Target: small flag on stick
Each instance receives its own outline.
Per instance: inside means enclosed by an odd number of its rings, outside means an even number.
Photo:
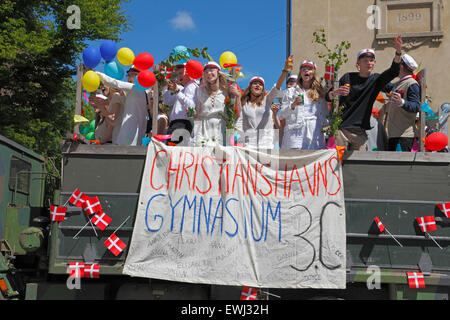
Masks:
[[[257,298],[257,289],[245,286],[244,286],[242,291],[241,294],[240,300],[256,300]]]
[[[438,204],[437,205],[437,206],[444,214],[447,218],[450,218],[450,202],[446,202],[448,203]]]
[[[425,288],[425,284],[424,277],[423,273],[415,272],[405,272],[407,273],[408,283],[410,288]]]
[[[68,269],[69,277],[82,278],[84,275],[84,269],[85,267],[84,262],[70,262],[69,265]]]
[[[87,278],[99,278],[100,270],[100,265],[98,264],[92,264],[90,265],[85,265],[84,270],[84,277]]]
[[[427,216],[423,217],[420,217],[416,218],[416,220],[422,232],[427,236],[442,250],[444,249],[437,243],[437,241],[427,232],[429,231],[433,231],[437,230],[437,228],[434,216]]]
[[[51,205],[50,208],[51,221],[64,221],[67,209],[66,207],[62,207],[56,206]]]
[[[378,217],[374,217],[376,218],[374,219],[381,234],[382,233],[385,231],[395,240],[400,247],[403,247],[401,243],[394,237],[384,225]]]

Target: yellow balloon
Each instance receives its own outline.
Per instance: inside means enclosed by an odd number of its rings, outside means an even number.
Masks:
[[[131,65],[133,62],[135,58],[135,54],[134,53],[131,49],[124,47],[120,49],[119,49],[117,53],[117,58],[120,63],[125,66]]]
[[[85,90],[89,92],[93,92],[97,90],[99,88],[100,82],[100,78],[97,73],[91,70],[90,70],[85,73],[85,74],[82,79],[82,85]]]
[[[233,52],[229,51],[226,51],[222,53],[219,60],[220,65],[224,68],[224,64],[237,64],[237,58],[235,54]]]

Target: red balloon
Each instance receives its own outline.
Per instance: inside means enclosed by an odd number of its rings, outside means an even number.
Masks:
[[[432,151],[439,151],[443,149],[447,146],[448,142],[448,137],[443,133],[439,132],[435,132],[431,134],[425,139],[425,146],[427,150]]]
[[[133,64],[134,64],[134,67],[141,71],[147,70],[151,68],[152,67],[154,63],[154,59],[152,55],[148,53],[144,52],[145,53],[141,53],[135,57]]]
[[[199,61],[193,60],[189,60],[186,64],[186,71],[190,78],[191,77],[193,79],[198,79],[202,77],[203,73],[203,66]]]
[[[154,85],[156,81],[156,77],[152,71],[148,70],[143,70],[145,71],[142,71],[138,74],[137,79],[138,83],[144,88],[148,88],[153,86]]]

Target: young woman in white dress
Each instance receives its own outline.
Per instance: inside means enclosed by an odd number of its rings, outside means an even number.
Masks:
[[[285,119],[286,124],[284,128],[282,144],[282,149],[323,149],[326,147],[324,134],[321,132],[323,128],[327,123],[327,116],[329,112],[328,104],[325,100],[325,90],[321,85],[316,75],[316,65],[313,61],[305,60],[301,64],[297,82],[297,86],[287,89],[283,97],[281,109],[279,115],[279,119]]]
[[[195,146],[204,146],[225,145],[225,134],[226,126],[223,117],[225,110],[225,101],[228,96],[236,96],[236,107],[239,115],[241,110],[240,93],[235,84],[228,84],[224,76],[220,74],[221,67],[215,62],[207,62],[204,67],[204,71],[202,81],[202,85],[197,88],[193,100],[193,105],[195,106],[194,115],[194,136],[193,141]]]
[[[244,146],[249,148],[270,149],[274,148],[275,129],[274,124],[274,119],[276,115],[272,108],[272,104],[275,99],[280,96],[282,85],[288,74],[289,70],[289,60],[286,60],[281,74],[274,87],[266,94],[265,89],[265,80],[261,77],[253,77],[249,83],[249,87],[245,89],[241,99],[242,109],[242,129],[245,135]],[[290,55],[289,59],[293,58]]]

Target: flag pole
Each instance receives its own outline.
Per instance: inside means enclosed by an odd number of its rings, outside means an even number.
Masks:
[[[73,239],[78,239],[77,236],[82,232],[80,231],[84,230],[89,223],[90,219],[78,232],[76,235],[74,235]]]
[[[439,247],[442,251],[443,249],[438,243],[429,233],[425,231],[425,234]]]
[[[403,247],[403,245],[392,235],[386,227],[385,228],[385,229],[390,236],[398,243],[400,247]]]
[[[117,229],[116,227],[116,230],[112,233],[114,234],[128,221],[131,216],[128,216],[122,223]]]
[[[98,236],[98,235],[92,222],[90,218],[88,217],[89,222],[91,225],[94,232],[96,236],[97,238]]]

